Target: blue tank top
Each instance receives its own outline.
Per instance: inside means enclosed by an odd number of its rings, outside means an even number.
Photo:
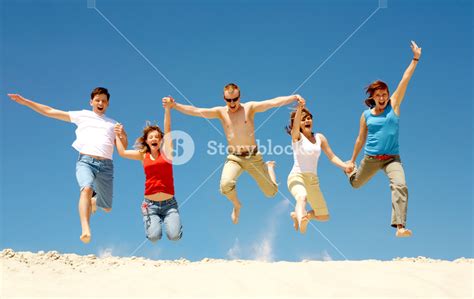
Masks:
[[[368,129],[367,139],[365,147],[365,155],[399,155],[399,145],[398,141],[399,135],[399,116],[396,115],[389,102],[387,106],[381,114],[377,115],[373,115],[369,109],[364,111],[364,115]]]

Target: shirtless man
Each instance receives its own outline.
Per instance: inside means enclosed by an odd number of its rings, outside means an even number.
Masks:
[[[274,169],[274,162],[272,161],[265,163],[261,155],[258,150],[254,134],[255,132],[254,117],[256,113],[264,112],[272,108],[290,104],[290,103],[304,100],[298,95],[284,96],[262,101],[252,101],[244,103],[240,103],[240,92],[239,87],[235,84],[231,83],[224,86],[224,100],[227,105],[210,108],[198,108],[193,106],[176,103],[172,98],[162,100],[165,101],[171,100],[173,103],[171,107],[184,114],[211,119],[217,118],[221,121],[228,143],[228,154],[227,159],[223,168],[220,184],[220,192],[228,198],[233,204],[233,210],[231,215],[232,223],[238,224],[240,210],[242,205],[238,198],[236,190],[236,181],[243,171],[247,171],[257,183],[262,192],[268,197],[273,197],[278,190]]]

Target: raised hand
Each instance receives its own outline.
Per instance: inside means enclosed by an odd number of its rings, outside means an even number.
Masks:
[[[304,107],[305,105],[305,99],[301,97],[301,96],[297,94],[296,96],[295,94],[297,101],[297,105],[301,107]]]
[[[12,100],[22,105],[24,105],[25,104],[27,100],[22,96],[18,94],[8,94],[8,95],[11,99]]]
[[[413,52],[414,56],[415,59],[419,59],[421,55],[422,49],[423,48],[418,47],[418,45],[413,41],[411,41],[411,45],[410,46]]]
[[[163,108],[168,109],[169,109],[173,108],[175,104],[176,104],[174,99],[170,96],[166,97],[164,97],[162,98],[162,102]]]

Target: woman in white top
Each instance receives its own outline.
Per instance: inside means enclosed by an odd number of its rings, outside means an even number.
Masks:
[[[313,128],[313,118],[309,110],[304,107],[306,101],[302,100],[298,105],[297,109],[291,113],[290,125],[286,129],[287,133],[291,135],[294,161],[293,167],[288,177],[288,189],[295,198],[296,202],[295,211],[291,213],[295,229],[305,233],[310,219],[314,219],[320,221],[325,221],[329,220],[329,214],[325,200],[319,186],[319,180],[317,174],[317,167],[320,154],[322,149],[331,162],[345,171],[349,171],[349,165],[343,162],[332,151],[327,140],[324,135],[320,133],[314,134],[312,130]],[[313,210],[306,212],[306,203],[308,202]]]

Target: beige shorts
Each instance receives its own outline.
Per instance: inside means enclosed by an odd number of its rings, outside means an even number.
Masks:
[[[222,194],[227,195],[235,192],[236,183],[239,176],[245,171],[254,179],[265,196],[270,197],[274,197],[278,191],[278,187],[272,180],[269,174],[268,168],[260,153],[256,153],[255,155],[241,157],[231,154],[228,155],[222,173],[220,184],[220,190]]]
[[[293,173],[288,176],[287,182],[289,191],[295,198],[300,197],[305,197],[308,203],[309,203],[315,214],[317,216],[329,215],[325,199],[320,189],[318,176],[313,173]]]

